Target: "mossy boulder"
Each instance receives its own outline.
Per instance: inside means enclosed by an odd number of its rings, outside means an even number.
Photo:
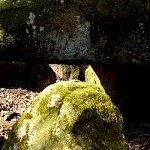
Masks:
[[[118,110],[112,103],[109,97],[100,86],[95,85],[88,83],[75,80],[70,81],[61,81],[49,86],[44,90],[27,110],[23,114],[19,120],[14,126],[9,135],[8,139],[4,145],[3,150],[17,150],[15,149],[24,150],[127,150],[128,147],[123,134],[123,118]]]

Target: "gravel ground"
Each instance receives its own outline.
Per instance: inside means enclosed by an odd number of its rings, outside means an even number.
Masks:
[[[0,149],[1,149],[4,142],[8,137],[8,133],[12,127],[12,126],[20,116],[26,109],[37,96],[39,93],[40,92],[29,90],[28,90],[21,88],[0,88]]]
[[[21,88],[16,88],[12,87],[14,88],[0,88],[0,149],[2,149],[2,147],[5,141],[8,137],[8,133],[12,127],[12,126],[20,116],[26,109],[37,96],[40,92],[35,90],[29,90]],[[127,138],[127,140],[129,144],[129,149],[132,150],[150,150],[150,124],[131,124],[129,127],[127,135],[130,138]]]

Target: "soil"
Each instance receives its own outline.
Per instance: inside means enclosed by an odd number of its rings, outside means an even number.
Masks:
[[[31,89],[26,89],[19,87],[20,88],[16,87],[10,87],[8,88],[0,88],[0,149],[2,149],[2,147],[5,141],[8,137],[8,134],[10,130],[11,130],[14,123],[19,119],[21,115],[27,108],[32,102],[40,92],[38,91],[34,91]]]
[[[0,149],[2,149],[2,147],[5,141],[8,137],[8,134],[11,129],[13,124],[19,119],[21,115],[27,108],[42,90],[32,89],[27,89],[20,87],[6,87],[4,88],[0,88]],[[127,131],[125,135],[129,145],[129,149],[132,150],[150,150],[150,124],[146,124],[132,123],[134,124],[129,124]]]

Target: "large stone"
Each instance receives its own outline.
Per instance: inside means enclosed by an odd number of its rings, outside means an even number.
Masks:
[[[44,90],[27,110],[23,114],[19,120],[14,126],[9,135],[9,137],[4,146],[2,150],[17,150],[15,149],[24,150],[88,150],[127,150],[128,147],[123,134],[123,119],[117,108],[113,105],[109,97],[100,86],[95,85],[88,83],[75,80],[69,81],[61,81],[49,86]]]
[[[81,61],[85,63],[87,61],[109,62],[140,63],[149,63],[150,57],[149,51],[150,49],[150,29],[150,5],[149,0],[132,0],[128,1],[122,0],[87,0],[83,1],[79,0],[70,0],[69,2],[65,0],[43,0],[42,2],[39,0],[22,0],[18,1],[6,0],[1,0],[0,5],[0,49],[4,51],[7,50],[10,52],[17,49],[28,57],[32,57],[40,60],[39,62],[51,63],[53,60],[58,61],[76,61],[77,63]],[[8,52],[8,57],[12,57]]]

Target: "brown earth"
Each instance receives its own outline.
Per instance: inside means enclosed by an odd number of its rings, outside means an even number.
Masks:
[[[21,88],[0,88],[0,149],[2,149],[2,144],[3,146],[4,142],[8,137],[8,133],[12,127],[13,124],[17,121],[20,116],[32,102],[36,97],[39,93],[40,92],[29,90],[28,90]]]

